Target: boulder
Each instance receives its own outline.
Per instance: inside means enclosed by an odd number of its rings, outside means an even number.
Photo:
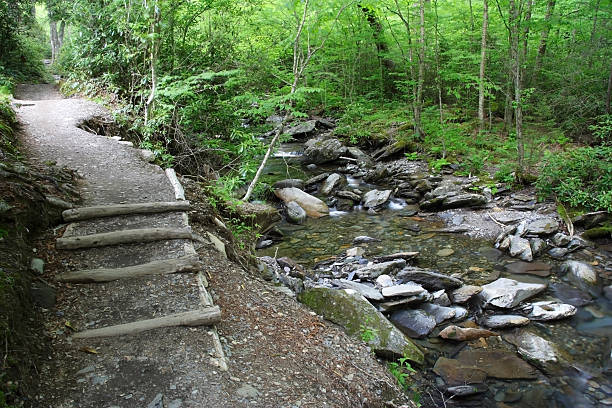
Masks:
[[[447,327],[439,333],[439,336],[445,339],[459,341],[464,341],[475,340],[479,338],[485,337],[498,336],[498,334],[489,330],[473,328],[463,328],[453,325]]]
[[[300,179],[286,179],[278,181],[272,185],[273,189],[279,189],[293,187],[303,190],[305,185],[304,181]]]
[[[585,290],[593,295],[597,295],[601,293],[600,280],[595,270],[588,264],[578,261],[571,260],[563,263],[560,267],[560,272],[566,274],[565,278],[581,289]]]
[[[451,304],[450,299],[444,289],[442,289],[432,293],[432,303],[433,303],[440,306],[450,306]]]
[[[239,216],[255,225],[259,226],[259,232],[264,233],[269,230],[278,222],[282,219],[281,215],[277,209],[267,204],[260,204],[245,202],[247,203],[242,203],[236,206],[235,209]]]
[[[368,167],[372,167],[374,163],[371,157],[360,149],[356,147],[347,147],[347,156],[351,157],[357,160],[357,165],[361,168]]]
[[[367,209],[379,207],[384,204],[388,201],[391,195],[392,190],[388,190],[380,191],[375,189],[368,192],[364,195],[363,200],[363,207]]]
[[[352,289],[359,293],[366,298],[372,300],[377,301],[385,299],[379,290],[371,286],[365,284],[347,280],[341,279],[337,282],[340,287],[347,289]]]
[[[533,260],[532,252],[529,241],[527,239],[523,238],[518,235],[510,236],[510,245],[509,250],[510,256],[514,257],[518,257],[523,260],[529,262]]]
[[[476,367],[486,372],[487,376],[493,378],[509,380],[526,379],[537,379],[537,371],[527,363],[519,358],[512,352],[500,350],[472,350],[464,349],[458,354],[457,359],[463,365],[469,367]]]
[[[283,133],[292,137],[303,137],[313,132],[316,128],[317,120],[310,120],[305,122],[304,122],[290,128]]]
[[[559,369],[557,365],[560,359],[559,351],[554,344],[524,329],[516,329],[516,330],[503,336],[503,339],[516,346],[519,354],[532,364],[550,374],[558,373]]]
[[[450,386],[456,386],[468,384],[479,384],[484,382],[487,376],[486,372],[478,368],[474,367],[466,366],[457,360],[443,357],[439,357],[433,368],[434,372],[443,379],[446,384]]]
[[[449,307],[452,307],[455,311],[455,317],[453,320],[454,322],[458,322],[462,321],[468,317],[469,313],[467,309],[463,307],[455,305],[453,305]]]
[[[480,321],[483,326],[488,327],[494,329],[498,329],[516,327],[523,326],[529,324],[530,320],[524,316],[514,315],[496,315],[492,316],[489,316],[482,319]]]
[[[458,194],[453,196],[447,197],[442,200],[441,205],[442,209],[447,209],[467,207],[481,206],[487,204],[488,201],[486,197],[482,195],[473,193],[465,193],[463,194]]]
[[[428,335],[436,326],[436,322],[433,317],[421,310],[406,309],[408,310],[400,310],[391,314],[390,318],[391,322],[401,330],[406,335],[413,338],[422,338]]]
[[[557,233],[552,237],[552,241],[555,246],[562,247],[567,245],[571,242],[572,238],[569,236],[565,234],[561,233]]]
[[[486,307],[490,305],[502,308],[512,308],[516,306],[521,302],[545,290],[547,285],[541,284],[532,284],[519,282],[515,280],[504,278],[500,278],[482,287],[483,290],[478,295]]]
[[[287,220],[295,224],[301,224],[307,219],[307,213],[296,201],[292,201],[286,204],[287,210]]]
[[[480,286],[469,285],[465,285],[453,291],[450,296],[453,303],[461,304],[465,303],[471,299],[475,295],[480,293],[484,289]]]
[[[346,190],[341,190],[335,193],[337,197],[351,200],[355,203],[357,203],[361,202],[361,196],[353,192]]]
[[[447,320],[454,319],[456,312],[453,308],[447,307],[442,306],[430,303],[425,303],[420,305],[420,309],[424,311],[428,314],[434,317],[437,325]]]
[[[542,255],[547,248],[548,246],[545,240],[538,238],[530,238],[529,241],[531,248],[532,253],[534,257],[537,257]]]
[[[386,262],[374,264],[363,267],[356,270],[355,273],[360,279],[374,279],[378,277],[383,274],[389,274],[397,270],[402,269],[406,265],[406,261],[402,259]]]
[[[396,275],[400,282],[402,283],[411,281],[422,285],[426,289],[430,291],[435,291],[443,289],[448,290],[459,288],[463,283],[461,280],[453,277],[429,270],[416,267],[406,267]]]
[[[338,158],[346,153],[347,149],[337,138],[326,138],[318,137],[320,138],[311,139],[305,143],[304,158],[311,163],[320,164],[337,160]]]
[[[294,201],[302,208],[303,208],[309,217],[318,218],[329,214],[329,209],[325,203],[319,199],[295,187],[292,187],[275,190],[275,195],[280,199],[286,203]]]
[[[320,193],[328,197],[333,191],[345,186],[347,182],[345,177],[337,173],[332,173],[334,174],[329,175],[323,183],[320,189]]]
[[[299,300],[327,319],[344,327],[347,332],[352,335],[360,335],[364,330],[368,330],[372,335],[367,342],[376,354],[386,357],[396,358],[403,355],[409,360],[418,364],[424,364],[424,354],[415,344],[395,327],[362,296],[352,289],[336,290],[325,288],[314,288],[300,294]]]
[[[528,222],[525,227],[524,234],[529,235],[549,235],[556,232],[558,229],[558,224],[557,220],[551,217],[544,217],[546,218],[541,218]]]
[[[387,298],[392,297],[400,296],[404,297],[417,296],[427,291],[421,286],[415,283],[410,282],[405,284],[395,285],[382,288],[382,295]]]
[[[545,321],[556,320],[570,317],[576,314],[577,308],[569,304],[565,304],[552,301],[542,301],[542,302],[531,303],[532,309],[528,316],[530,320]]]
[[[315,176],[305,181],[305,187],[309,187],[321,182],[326,179],[329,175],[330,174],[326,172]]]

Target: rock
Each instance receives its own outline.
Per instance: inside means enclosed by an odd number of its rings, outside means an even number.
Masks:
[[[410,309],[406,310],[402,310],[391,313],[390,319],[403,333],[412,338],[421,338],[426,336],[436,327],[436,322],[433,317],[421,310],[415,310]]]
[[[307,216],[306,212],[296,201],[291,201],[286,204],[287,210],[287,220],[292,223],[297,224],[302,224],[306,220]]]
[[[56,290],[50,286],[45,283],[40,282],[36,282],[32,284],[30,291],[32,299],[36,305],[46,309],[50,309],[54,307],[56,303]]]
[[[333,173],[327,177],[320,189],[320,193],[328,197],[333,191],[342,187],[347,184],[345,177],[337,173]]]
[[[317,120],[311,120],[310,121],[304,122],[290,128],[283,133],[292,137],[303,137],[313,132],[316,128]]]
[[[354,202],[354,203],[358,203],[361,202],[361,196],[353,192],[345,190],[341,190],[341,191],[336,192],[336,196],[340,198],[343,198],[348,199]]]
[[[409,360],[418,364],[423,364],[424,360],[423,352],[408,338],[395,327],[362,296],[350,289],[336,290],[325,288],[316,288],[303,292],[299,297],[300,301],[310,307],[316,312],[322,315],[327,319],[344,327],[349,334],[358,336],[365,329],[370,331],[373,336],[367,342],[377,355],[395,358],[404,355]]]
[[[403,152],[406,147],[407,142],[403,141],[397,141],[390,144],[376,151],[372,154],[373,160],[380,161],[391,158]]]
[[[534,257],[537,257],[542,255],[546,249],[548,245],[547,244],[543,239],[537,238],[530,238],[529,241],[531,247],[532,253]]]
[[[366,168],[371,167],[375,164],[371,157],[360,149],[356,147],[347,147],[347,156],[357,159],[357,165],[361,168]]]
[[[600,281],[598,276],[594,269],[589,265],[582,262],[570,260],[563,263],[560,267],[560,272],[566,274],[565,278],[581,289],[587,291],[593,295],[599,295],[601,292]]]
[[[380,242],[381,240],[379,239],[367,236],[358,236],[353,239],[353,243],[356,244],[368,243],[375,242]]]
[[[167,408],[181,408],[183,405],[183,401],[180,399],[174,399],[176,400],[172,400],[168,405]]]
[[[444,248],[438,251],[437,251],[436,255],[440,257],[445,257],[454,254],[454,250],[450,248]]]
[[[253,225],[259,225],[259,232],[263,233],[271,229],[275,224],[281,220],[281,215],[277,209],[269,205],[265,204],[246,203],[242,203],[234,207],[240,218],[247,219]]]
[[[590,294],[587,293],[582,290],[578,289],[564,283],[559,283],[555,282],[550,284],[550,288],[555,297],[561,300],[561,301],[577,307],[584,306],[592,302],[592,298]]]
[[[460,341],[464,341],[473,340],[484,337],[498,336],[498,334],[489,330],[473,328],[463,328],[453,325],[447,327],[440,332],[439,336],[445,339]]]
[[[164,398],[163,394],[160,393],[155,396],[155,397],[147,406],[147,408],[164,408]]]
[[[453,303],[461,304],[465,303],[471,299],[475,295],[479,294],[483,289],[481,286],[465,285],[455,290],[451,293],[450,297]]]
[[[457,360],[440,357],[436,362],[432,370],[443,379],[448,386],[463,386],[467,384],[482,383],[486,380],[487,375],[485,371],[474,367],[465,366]]]
[[[514,257],[518,257],[525,261],[529,261],[533,260],[532,252],[529,241],[516,235],[510,237],[510,245],[509,250],[510,256]]]
[[[502,308],[512,308],[516,306],[521,302],[545,290],[547,285],[541,284],[532,284],[519,282],[515,280],[505,278],[501,278],[483,286],[483,290],[478,295],[483,302],[485,308],[490,305]]]
[[[382,290],[382,295],[386,298],[398,296],[406,297],[419,295],[426,291],[422,286],[415,283],[410,282],[410,283],[403,284],[385,287]]]
[[[550,275],[551,267],[550,265],[540,262],[525,262],[517,261],[504,266],[507,271],[514,274],[529,274],[538,276],[542,277],[546,277]]]
[[[444,289],[442,289],[432,294],[432,302],[437,305],[442,306],[450,306],[451,304],[450,299]]]
[[[582,248],[586,247],[587,245],[586,241],[579,237],[575,237],[567,244],[567,248],[569,252],[572,252]]]
[[[515,327],[523,326],[529,324],[530,320],[524,316],[514,315],[496,315],[490,316],[481,319],[481,325],[494,329],[510,328]]]
[[[552,241],[555,246],[562,247],[567,245],[571,242],[572,238],[569,236],[565,234],[561,233],[557,233],[552,237]]]
[[[379,310],[384,313],[389,313],[397,310],[404,309],[406,306],[419,304],[431,300],[431,296],[428,292],[424,292],[414,296],[405,297],[390,301],[382,302],[378,304]]]
[[[215,235],[210,232],[207,231],[206,234],[208,239],[215,249],[222,255],[224,259],[228,259],[226,249],[225,243]]]
[[[455,311],[455,317],[453,320],[454,322],[458,322],[462,321],[467,318],[469,314],[468,310],[460,306],[452,305],[454,306],[449,306],[452,307]]]
[[[259,397],[260,393],[257,389],[249,384],[245,384],[236,390],[236,393],[239,397],[244,398],[251,399],[255,399]]]
[[[355,270],[355,274],[361,279],[374,279],[383,274],[389,274],[397,270],[402,269],[406,265],[406,261],[402,259],[397,260],[375,264],[372,264]]]
[[[499,379],[509,380],[526,379],[528,380],[537,378],[537,371],[526,362],[517,357],[515,353],[499,350],[469,350],[465,349],[456,357],[458,361],[465,366],[470,367],[476,367],[486,372],[487,376]]]
[[[474,384],[470,385],[465,385],[449,387],[445,391],[455,397],[459,398],[471,396],[477,394],[487,392],[488,388],[486,384]]]
[[[364,296],[365,298],[376,301],[383,300],[384,298],[380,291],[375,288],[362,283],[359,283],[343,279],[338,280],[340,287],[347,289],[352,289]]]
[[[336,160],[347,152],[347,148],[336,138],[328,138],[318,137],[320,138],[311,139],[305,143],[304,158],[314,164],[320,164]]]
[[[380,191],[375,189],[368,192],[364,195],[363,200],[363,207],[367,209],[379,207],[387,202],[389,199],[392,191],[388,190]]]
[[[504,211],[505,212],[496,213],[492,214],[492,217],[499,222],[505,224],[512,224],[517,223],[523,220],[527,217],[529,213],[522,212]]]
[[[604,296],[610,301],[612,301],[612,285],[609,285],[603,288],[603,290]],[[576,305],[574,306],[579,306],[577,305]]]
[[[458,194],[453,196],[447,197],[443,199],[441,205],[442,209],[448,209],[468,207],[472,207],[485,205],[488,201],[486,197],[482,195],[473,193],[465,193],[463,194]]]
[[[550,217],[546,217],[531,221],[527,223],[525,229],[524,234],[529,235],[549,235],[556,232],[558,229],[558,223],[556,219]]]
[[[275,195],[280,199],[286,203],[294,201],[302,208],[303,208],[309,217],[318,218],[329,214],[329,209],[325,203],[319,199],[297,188],[293,187],[275,190]]]
[[[30,264],[30,270],[31,270],[37,274],[41,276],[44,272],[44,262],[42,259],[38,258],[32,258]]]
[[[272,240],[260,240],[262,241],[258,241],[256,245],[256,249],[263,249],[271,246],[274,245],[274,241]]]
[[[426,290],[435,291],[443,289],[448,290],[459,288],[463,283],[461,280],[453,277],[429,270],[416,267],[406,267],[395,276],[403,283],[411,281],[422,285]]]
[[[155,154],[151,151],[146,149],[139,149],[138,152],[139,156],[146,162],[151,163],[155,162],[156,158]]]
[[[329,173],[322,173],[309,179],[305,181],[305,187],[309,187],[321,182],[329,177]]]
[[[439,324],[447,320],[454,319],[456,312],[453,308],[441,306],[435,304],[429,303],[425,303],[420,305],[420,309],[424,311],[435,318],[436,324]]]
[[[517,347],[518,353],[527,360],[548,373],[553,373],[557,371],[555,365],[559,361],[557,348],[550,342],[526,330],[517,329],[513,332],[503,335],[504,339]]]
[[[351,248],[347,249],[346,253],[347,257],[360,257],[364,255],[365,253],[365,249],[361,247],[353,247],[355,248]]]
[[[411,260],[418,256],[420,252],[400,252],[398,253],[394,253],[392,254],[379,256],[374,259],[379,262],[384,262],[399,259],[403,259],[407,261]]]
[[[278,277],[279,281],[285,286],[298,295],[304,291],[304,281],[297,277],[289,276],[291,275],[280,274]]]
[[[383,274],[376,278],[376,284],[380,287],[382,288],[391,286],[395,285],[393,280],[389,275]]]
[[[543,301],[530,304],[533,308],[528,316],[530,320],[545,321],[556,320],[570,317],[576,314],[577,308],[569,304],[565,304],[552,301]]]
[[[548,252],[548,254],[552,257],[556,259],[560,259],[564,257],[570,251],[566,248],[562,248],[554,247],[556,248],[551,248]]]
[[[303,190],[305,186],[305,182],[303,180],[299,179],[286,179],[284,180],[280,180],[273,184],[272,188],[275,189],[289,188],[293,187],[298,189]]]

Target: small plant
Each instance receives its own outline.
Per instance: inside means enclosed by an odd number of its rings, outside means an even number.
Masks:
[[[430,164],[431,168],[436,172],[440,172],[443,167],[446,166],[453,164],[450,162],[445,158],[441,158],[439,159],[433,160]]]
[[[377,335],[377,331],[362,324],[361,326],[360,324],[360,336],[362,340],[363,341],[367,343],[375,339]]]
[[[406,159],[410,161],[415,161],[420,160],[420,156],[418,152],[406,152],[405,155]]]
[[[408,382],[411,373],[415,373],[416,371],[410,364],[407,357],[398,358],[397,362],[389,362],[388,367],[391,373],[396,379],[402,388],[406,392],[411,392],[411,398],[414,403],[419,407],[421,406],[421,395],[416,390],[413,384]]]

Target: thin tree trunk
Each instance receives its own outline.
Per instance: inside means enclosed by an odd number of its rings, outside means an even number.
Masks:
[[[438,24],[439,20],[438,11],[438,1],[434,0],[435,19],[434,24],[435,49],[436,71],[436,81],[438,97],[439,116],[440,126],[444,130],[443,106],[442,101],[442,82],[440,70],[440,48],[439,41]],[[445,132],[443,131],[442,137],[443,157],[444,159],[447,153]]]
[[[381,89],[383,94],[391,95],[396,91],[393,83],[389,76],[389,72],[394,69],[394,64],[393,60],[389,59],[387,55],[389,50],[383,34],[383,26],[380,21],[375,12],[371,7],[367,6],[358,5],[364,13],[372,30],[375,43],[381,76],[381,81],[382,85]]]
[[[417,100],[415,112],[415,128],[418,140],[422,140],[424,136],[422,130],[421,117],[423,101],[424,69],[425,70],[425,17],[424,0],[419,0],[420,27],[419,48],[419,61],[418,74],[417,95]]]
[[[608,85],[606,99],[606,113],[609,114],[611,113],[611,104],[612,84],[612,58],[611,60],[610,69],[608,81]]]
[[[593,18],[593,24],[591,33],[590,40],[591,45],[594,45],[596,34],[598,15],[598,13],[600,5],[600,0],[597,0],[595,6]]]
[[[527,9],[525,14],[523,34],[523,41],[522,60],[523,64],[527,64],[528,50],[528,41],[530,26],[529,27],[532,12],[533,0],[527,0]],[[524,81],[525,76],[525,67],[520,66],[522,71],[521,76],[521,80]]]
[[[474,18],[473,9],[472,0],[468,0],[469,4],[470,16],[470,29],[472,33],[473,34],[475,30]]]
[[[50,28],[50,34],[51,56],[51,61],[52,65],[56,61],[59,48],[58,43],[58,39],[57,22],[52,20],[51,20],[49,24]]]
[[[485,117],[484,113],[485,91],[485,78],[486,56],[488,20],[488,0],[483,0],[483,23],[482,27],[481,50],[481,57],[479,77],[479,91],[478,108],[479,128],[481,132],[484,130],[484,123]]]
[[[153,35],[150,55],[151,77],[151,90],[148,98],[145,104],[145,115],[144,122],[145,126],[148,124],[156,95],[157,87],[157,71],[158,55],[160,44],[160,29],[161,13],[157,1],[155,1],[152,6],[154,9],[154,17],[151,26],[151,34]]]
[[[522,130],[522,125],[521,88],[521,54],[519,49],[520,43],[519,39],[520,27],[520,12],[514,0],[509,0],[510,10],[510,19],[509,23],[512,34],[511,38],[512,70],[514,82],[514,96],[515,114],[516,136],[519,174],[522,174],[524,170],[524,144]]]
[[[535,63],[534,66],[534,71],[531,80],[531,84],[538,80],[537,79],[542,66],[546,51],[548,38],[551,26],[550,25],[550,20],[552,16],[556,2],[556,0],[549,0],[547,5],[547,9],[545,17],[545,27],[542,32]]]
[[[63,19],[60,23],[58,35],[59,50],[62,46],[64,41],[65,29],[66,22]]]

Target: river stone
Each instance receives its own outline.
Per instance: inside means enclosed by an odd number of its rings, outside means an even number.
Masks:
[[[381,240],[379,239],[367,236],[358,236],[353,239],[353,243],[356,244],[368,243],[375,242],[380,242]]]
[[[424,311],[435,318],[436,324],[439,324],[447,320],[453,319],[456,313],[454,309],[449,307],[446,307],[430,303],[425,303],[420,306],[420,309]]]
[[[514,315],[496,315],[490,316],[481,319],[481,325],[494,329],[510,328],[515,327],[523,326],[529,324],[530,320],[524,316]]]
[[[432,294],[432,303],[433,303],[440,306],[446,306],[446,307],[451,305],[450,299],[444,289],[440,289]]]
[[[612,285],[607,285],[609,286],[605,286],[603,289],[604,296],[610,301],[612,301]]]
[[[489,330],[473,328],[463,328],[455,325],[451,325],[442,330],[439,334],[440,337],[450,340],[463,341],[473,340],[484,337],[498,336],[498,334]]]
[[[376,284],[382,288],[392,286],[394,285],[393,277],[392,279],[391,276],[385,274],[378,276],[376,279]]]
[[[559,283],[555,282],[550,284],[550,288],[555,297],[561,300],[561,301],[577,307],[584,306],[591,303],[592,299],[591,295],[587,293],[582,290],[578,289],[564,283]]]
[[[406,267],[396,275],[400,281],[402,283],[410,281],[420,284],[428,290],[433,291],[442,290],[440,289],[449,290],[459,288],[463,283],[461,280],[453,277],[429,270],[416,267]]]
[[[378,304],[379,310],[384,313],[390,313],[390,312],[402,309],[409,305],[419,304],[420,303],[431,300],[431,296],[428,292],[424,292],[414,296],[405,297],[390,301],[382,302]]]
[[[254,225],[258,225],[258,232],[264,233],[274,228],[275,224],[281,220],[281,216],[278,209],[267,204],[244,202],[235,207],[235,210],[241,218],[250,220]]]
[[[357,160],[357,165],[361,168],[367,167],[371,167],[375,164],[371,157],[360,149],[356,147],[347,147],[347,155]]]
[[[408,283],[385,287],[382,290],[382,295],[387,298],[391,297],[400,296],[406,297],[418,295],[427,291],[420,285],[412,282]]]
[[[555,246],[562,247],[567,245],[571,242],[572,238],[569,236],[565,234],[561,233],[557,233],[552,237],[552,241]]]
[[[338,173],[334,173],[329,175],[323,183],[320,190],[321,194],[328,196],[335,190],[345,185],[346,185],[346,178]]]
[[[512,308],[516,306],[521,302],[545,290],[546,284],[532,284],[519,282],[515,280],[505,278],[501,278],[483,286],[483,290],[478,295],[483,302],[485,307],[490,305],[502,308]]]
[[[456,386],[468,384],[476,384],[483,383],[486,379],[487,376],[486,372],[478,368],[464,365],[460,362],[458,360],[440,357],[436,362],[433,368],[434,372],[443,379],[446,384],[450,386]]]
[[[533,308],[528,316],[530,320],[545,321],[556,320],[570,317],[576,314],[577,308],[569,304],[565,304],[552,301],[543,301],[541,302],[537,302],[530,304]]]
[[[346,289],[352,289],[364,296],[365,298],[376,301],[383,300],[384,298],[380,291],[375,288],[362,283],[360,283],[343,279],[340,279],[338,282],[339,286]]]
[[[375,208],[381,206],[389,200],[392,191],[388,190],[380,191],[375,189],[366,193],[363,198],[363,207],[367,209],[371,208]]]
[[[453,249],[449,248],[444,248],[438,251],[437,251],[436,255],[440,257],[446,257],[451,255],[454,254],[455,251]]]
[[[287,210],[287,218],[289,222],[296,224],[302,224],[306,220],[307,216],[306,212],[296,201],[291,201],[286,204]]]
[[[541,218],[528,222],[525,227],[524,233],[528,235],[548,235],[554,233],[558,230],[558,224],[557,220],[551,217],[544,217],[546,218]]]
[[[593,295],[597,295],[601,293],[600,280],[595,270],[588,264],[578,261],[571,260],[563,263],[560,267],[561,273],[566,273],[566,279],[581,289],[585,290]]]
[[[30,269],[39,275],[42,275],[44,272],[44,262],[42,259],[38,258],[32,258],[30,264]]]
[[[286,179],[278,181],[272,185],[273,189],[278,189],[294,187],[303,190],[305,186],[305,184],[303,180],[299,179]]]
[[[553,373],[557,371],[556,363],[559,361],[558,350],[554,344],[524,329],[517,329],[510,333],[503,335],[504,339],[517,347],[518,353],[527,360],[548,373]]]
[[[391,322],[401,330],[406,335],[413,338],[422,338],[426,336],[435,328],[436,324],[435,318],[421,310],[406,309],[408,310],[402,310],[392,313],[390,317]]]
[[[320,164],[333,161],[344,155],[348,149],[337,139],[333,138],[318,137],[318,138],[308,140],[305,144],[304,158],[311,163]]]
[[[469,313],[467,309],[460,306],[454,305],[451,306],[455,311],[455,317],[452,322],[458,322],[462,321],[468,317]]]
[[[364,255],[365,253],[365,249],[361,247],[353,247],[355,248],[350,248],[346,250],[347,257],[359,257]]]
[[[485,371],[488,376],[499,379],[533,379],[537,378],[537,371],[526,362],[517,357],[515,353],[501,350],[469,350],[465,349],[458,354],[457,360],[465,366],[472,366]]]
[[[517,261],[504,266],[507,271],[514,274],[529,274],[538,276],[542,277],[546,277],[550,275],[551,267],[550,265],[540,262],[525,262]]]
[[[478,206],[481,206],[487,203],[488,201],[486,197],[482,195],[473,193],[465,193],[463,194],[458,194],[453,196],[447,197],[443,199],[441,204],[443,209],[447,209]]]
[[[537,238],[530,238],[529,241],[531,247],[532,253],[534,257],[537,257],[542,255],[546,249],[548,245],[547,244],[543,239]]]
[[[343,198],[351,200],[356,203],[362,202],[361,201],[361,196],[353,192],[346,190],[343,190],[336,192],[336,196],[340,198]]]
[[[462,304],[467,302],[475,295],[479,294],[483,289],[481,286],[465,285],[453,291],[450,296],[453,303]]]
[[[549,250],[548,253],[551,257],[556,259],[560,259],[566,256],[569,252],[570,251],[566,248],[554,247]]]
[[[299,124],[288,129],[284,133],[287,135],[292,136],[303,136],[312,132],[315,130],[317,121],[315,120],[310,120]]]
[[[418,256],[420,252],[399,252],[397,253],[393,253],[393,254],[377,256],[375,259],[380,262],[384,262],[399,259],[403,259],[407,261],[411,260]]]
[[[309,179],[305,181],[305,187],[308,187],[323,181],[324,180],[331,174],[328,173],[322,173]]]
[[[329,214],[329,209],[325,203],[319,199],[297,188],[292,187],[275,190],[275,195],[280,199],[286,203],[294,201],[301,207],[304,209],[308,216],[315,218],[319,218]]]
[[[406,264],[406,260],[398,260],[392,261],[369,265],[359,269],[355,270],[355,274],[361,279],[374,279],[383,274],[389,274],[397,270],[402,269]]]
[[[518,257],[523,260],[528,262],[533,260],[533,256],[529,241],[528,240],[517,235],[515,235],[510,237],[510,243],[509,252],[510,256],[514,257]]]
[[[418,364],[424,364],[424,354],[415,344],[395,327],[362,296],[351,289],[337,290],[325,288],[314,288],[300,294],[299,300],[327,319],[344,327],[349,334],[359,336],[365,328],[373,334],[367,342],[374,352],[380,356],[395,358],[399,356],[405,356],[409,360]]]
[[[486,384],[474,384],[470,385],[464,385],[449,387],[445,391],[455,397],[460,398],[471,396],[477,394],[487,392],[488,388]]]

